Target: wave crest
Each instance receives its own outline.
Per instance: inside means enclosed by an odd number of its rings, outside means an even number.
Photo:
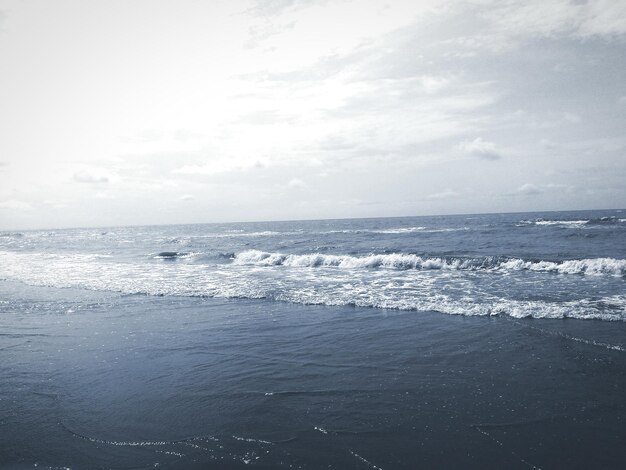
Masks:
[[[559,262],[545,261],[528,261],[516,258],[503,259],[498,257],[470,258],[466,259],[460,258],[424,257],[413,254],[394,253],[390,254],[373,254],[359,257],[348,255],[331,255],[316,253],[299,255],[265,252],[257,250],[249,250],[237,254],[233,260],[233,264],[238,265],[305,267],[333,267],[349,269],[369,268],[439,270],[449,270],[522,271],[547,272],[563,274],[580,274],[626,276],[626,259],[603,258],[568,260]]]

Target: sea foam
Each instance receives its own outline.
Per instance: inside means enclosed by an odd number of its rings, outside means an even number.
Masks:
[[[340,255],[333,255],[317,253],[307,254],[286,254],[260,251],[256,250],[247,250],[236,255],[232,264],[241,265],[304,267],[334,267],[350,269],[368,268],[440,270],[501,271],[520,271],[525,270],[539,272],[549,272],[563,274],[582,274],[624,276],[626,272],[626,259],[602,258],[568,260],[559,262],[547,261],[528,261],[517,258],[504,259],[496,257],[472,258],[458,258],[424,257],[413,254],[396,253],[388,254],[373,254],[362,256]]]

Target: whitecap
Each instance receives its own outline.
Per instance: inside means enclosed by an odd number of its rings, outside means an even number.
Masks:
[[[233,264],[238,265],[303,267],[333,267],[349,269],[369,268],[439,270],[454,270],[519,271],[524,270],[549,273],[570,274],[605,275],[622,276],[626,275],[626,259],[598,258],[558,261],[528,261],[516,258],[503,259],[494,257],[474,258],[459,258],[423,257],[413,254],[396,253],[386,254],[372,254],[360,256],[342,255],[334,255],[318,253],[302,254],[287,254],[254,250],[246,250],[234,256]]]

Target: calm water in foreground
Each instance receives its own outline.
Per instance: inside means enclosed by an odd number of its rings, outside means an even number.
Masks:
[[[0,467],[5,468],[363,468],[625,468],[626,460],[626,210],[353,220],[0,232]]]

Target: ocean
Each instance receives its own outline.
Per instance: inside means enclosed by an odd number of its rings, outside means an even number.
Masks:
[[[157,226],[0,232],[0,468],[372,468],[624,468],[626,464],[626,249],[626,210],[589,211]]]

